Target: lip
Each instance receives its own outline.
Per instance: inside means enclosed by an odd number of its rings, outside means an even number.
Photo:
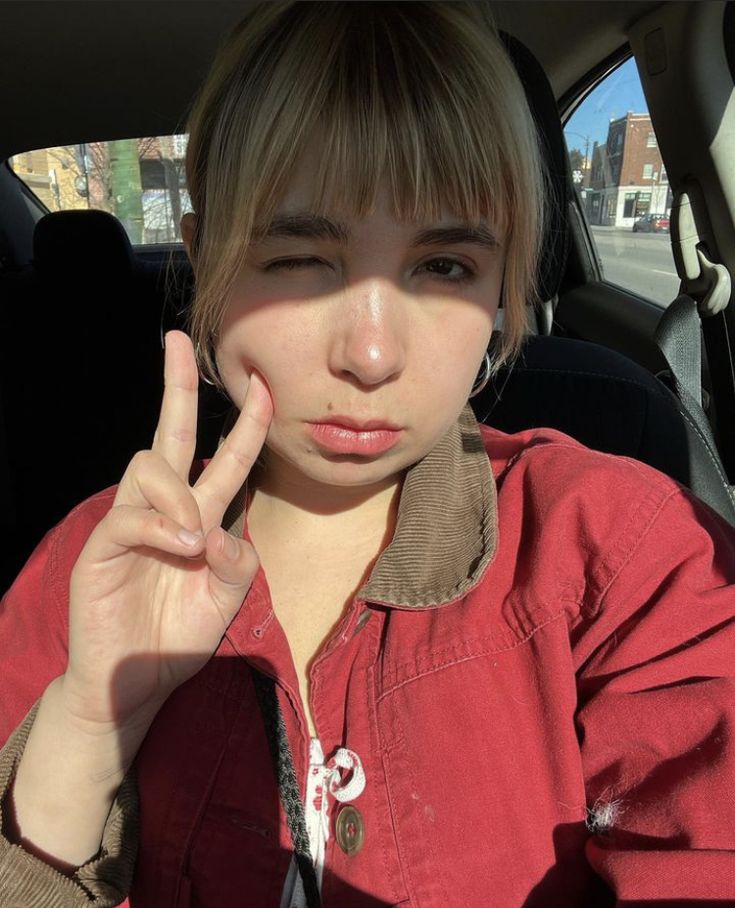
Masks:
[[[308,423],[310,433],[318,446],[330,453],[375,456],[385,453],[397,444],[402,434],[402,429],[384,421],[376,420],[361,422],[345,417],[333,417],[328,421]]]
[[[312,425],[331,425],[344,427],[353,431],[360,432],[378,430],[399,431],[401,427],[388,421],[382,420],[373,420],[361,421],[346,415],[330,415],[329,417],[319,420],[313,422]]]

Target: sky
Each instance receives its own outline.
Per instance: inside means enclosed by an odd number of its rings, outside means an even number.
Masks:
[[[585,138],[589,136],[589,154],[591,155],[594,140],[603,145],[606,141],[609,121],[624,116],[627,112],[648,113],[635,62],[632,57],[612,73],[590,93],[578,108],[568,122],[565,132],[569,149],[578,148],[584,153],[585,147]]]

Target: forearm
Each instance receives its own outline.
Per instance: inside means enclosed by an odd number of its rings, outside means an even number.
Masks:
[[[111,805],[137,747],[126,741],[124,748],[119,736],[113,733],[93,735],[82,732],[65,718],[61,700],[62,678],[57,678],[46,689],[17,770],[13,788],[6,802],[9,837],[25,849],[63,872],[70,872],[87,861],[98,852]]]

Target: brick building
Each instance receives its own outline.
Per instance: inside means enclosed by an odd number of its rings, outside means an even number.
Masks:
[[[585,210],[590,223],[611,226],[630,228],[636,219],[647,213],[668,213],[671,206],[671,193],[649,114],[630,113],[609,123],[607,141],[603,146],[596,142],[593,147],[589,185],[585,192]]]

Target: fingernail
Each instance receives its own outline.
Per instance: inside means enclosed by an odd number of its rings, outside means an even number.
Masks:
[[[202,537],[200,533],[194,533],[182,528],[178,533],[178,539],[184,544],[191,547],[197,544]]]

